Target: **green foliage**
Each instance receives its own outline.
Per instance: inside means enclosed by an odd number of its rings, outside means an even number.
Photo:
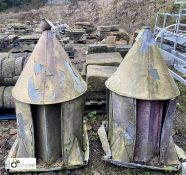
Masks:
[[[176,108],[177,106],[177,109],[185,113],[186,113],[186,109],[185,106],[181,105],[179,104],[181,103],[177,103]]]
[[[182,84],[179,82],[177,82],[178,86],[180,90],[180,96],[178,98],[177,109],[178,109],[183,112],[186,113],[186,86]]]
[[[90,123],[95,123],[97,118],[96,114],[98,113],[95,111],[91,111],[93,112],[88,113],[86,117],[87,121]]]
[[[17,6],[24,5],[28,4],[32,2],[32,0],[0,0],[0,11],[3,11],[8,9],[9,8],[16,7]]]

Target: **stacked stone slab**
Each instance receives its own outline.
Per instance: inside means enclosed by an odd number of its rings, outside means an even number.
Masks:
[[[126,45],[120,44],[118,45],[114,44],[91,44],[93,45],[89,45],[87,52],[88,54],[103,53],[118,52],[122,55],[123,58],[126,54],[127,54],[131,47],[130,45]]]
[[[40,35],[35,35],[31,34],[29,35],[25,35],[20,37],[19,40],[21,44],[25,44],[28,45],[33,44],[37,44],[37,43],[39,39]]]
[[[0,35],[0,51],[5,52],[5,51],[9,51],[13,46],[14,42],[18,39],[18,36],[16,35],[8,35],[2,34],[4,35]]]
[[[0,35],[0,51],[5,50],[3,49],[7,49],[8,45],[8,36],[6,35]]]
[[[74,40],[74,43],[78,43],[78,42],[82,37],[85,33],[86,35],[86,30],[84,29],[75,29],[69,33],[69,36],[70,40]]]
[[[93,65],[89,65],[87,68],[87,72],[86,79],[88,86],[88,88],[87,99],[98,100],[105,100],[106,98],[105,94],[106,90],[105,85],[105,81],[116,71],[117,67],[118,66],[109,66]]]
[[[12,24],[8,24],[7,29],[9,32],[10,33],[14,34],[18,34],[22,35],[23,34],[27,34],[33,31],[32,30],[32,29],[26,25],[25,24],[17,23],[10,23]]]
[[[99,35],[103,34],[104,33],[110,32],[119,31],[120,25],[110,25],[108,26],[98,26],[97,29]]]
[[[6,108],[15,108],[13,96],[12,98],[12,90],[13,86],[7,86],[9,87],[1,86],[0,87],[0,107],[1,109]]]
[[[85,29],[86,31],[86,33],[92,33],[95,29],[92,23],[88,22],[76,22],[75,25],[78,29]]]
[[[23,69],[24,66],[28,60],[28,57],[18,55],[18,57],[0,57],[0,86],[14,86]]]
[[[29,54],[27,53],[10,53],[6,52],[4,53],[0,53],[0,109],[15,108],[14,101],[12,95],[12,89],[17,81],[21,73],[29,58]]]
[[[106,96],[106,92],[105,81],[115,72],[117,68],[120,64],[123,59],[119,52],[112,52],[110,53],[103,53],[93,54],[87,55],[86,59],[86,63],[84,65],[82,74],[83,74],[86,80],[88,88],[87,87],[87,92],[86,97],[87,101],[86,104],[91,106],[96,105],[101,107],[101,109],[96,108],[96,110],[101,112],[105,112]]]
[[[117,68],[120,64],[123,59],[119,52],[112,52],[110,53],[100,53],[87,55],[85,64],[84,64],[82,73],[84,77],[86,80],[87,85],[86,102],[86,112],[89,112],[89,110],[95,110],[99,113],[102,113],[106,111],[106,92],[105,81],[115,72]]]
[[[130,38],[128,33],[119,25],[112,25],[108,26],[98,26],[97,29],[97,35],[101,37],[101,38],[105,38],[107,36],[116,36],[118,40],[122,39],[128,42],[129,42]]]

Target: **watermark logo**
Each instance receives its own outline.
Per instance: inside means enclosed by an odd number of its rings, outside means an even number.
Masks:
[[[27,170],[36,169],[36,158],[10,158],[10,169],[19,170]]]

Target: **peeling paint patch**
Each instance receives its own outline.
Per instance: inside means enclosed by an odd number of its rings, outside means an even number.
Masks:
[[[55,92],[53,92],[47,97],[50,99],[55,99],[56,96]]]
[[[39,99],[39,94],[37,90],[36,90],[34,86],[33,77],[31,77],[28,82],[28,93],[31,100],[37,102]]]
[[[62,71],[60,75],[60,79],[59,84],[61,88],[64,84],[65,78],[65,73]]]
[[[155,70],[151,64],[148,69],[149,72],[154,81],[160,80],[159,74],[158,73],[156,68]]]
[[[21,113],[18,113],[17,116],[17,123],[19,130],[19,137],[23,139],[25,138],[25,133],[24,126],[25,124]]]
[[[150,46],[155,45],[156,45],[156,43],[153,37],[151,36],[151,32],[149,31],[145,31],[143,34],[142,39],[143,37],[143,42],[140,49],[140,52],[143,54],[148,52]]]
[[[39,74],[42,73],[42,65],[37,63],[34,65],[34,70],[35,74]]]
[[[135,128],[133,124],[129,123],[128,127],[126,129],[125,138],[127,142],[128,145],[133,144],[134,140],[133,137],[134,139],[135,134],[134,130],[135,132]]]
[[[70,64],[65,60],[65,66],[70,73],[73,79],[74,83],[74,87],[76,90],[77,91],[80,93],[84,92],[85,90],[83,85],[82,87],[82,83],[79,77],[75,75],[75,74]]]

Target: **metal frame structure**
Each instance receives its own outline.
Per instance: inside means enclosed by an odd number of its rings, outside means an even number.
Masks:
[[[186,4],[186,1],[184,0],[175,0],[175,4]]]
[[[165,59],[166,63],[173,68],[170,71],[172,75],[175,79],[179,81],[183,84],[186,85],[186,23],[183,23],[183,18],[186,18],[186,9],[180,7],[179,13],[177,14],[163,13],[157,13],[155,21],[154,34],[154,36],[160,48],[161,53]],[[186,1],[182,0],[176,0],[175,3],[176,4],[182,5],[186,4]],[[170,21],[175,21],[171,23],[170,22]]]

